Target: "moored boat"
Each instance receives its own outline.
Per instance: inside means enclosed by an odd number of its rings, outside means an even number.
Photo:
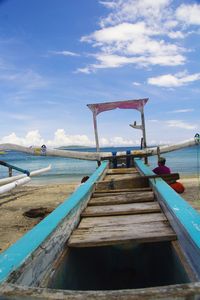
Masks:
[[[198,299],[200,292],[200,215],[178,194],[168,184],[179,178],[179,174],[171,174],[163,176],[155,175],[145,163],[142,158],[146,159],[148,155],[159,154],[163,151],[159,148],[149,150],[145,148],[137,152],[101,154],[99,150],[96,120],[96,115],[103,111],[118,108],[131,108],[138,109],[141,113],[142,126],[134,125],[136,129],[141,129],[145,135],[143,108],[148,99],[143,99],[135,102],[99,104],[91,107],[93,114],[97,152],[91,156],[86,153],[81,154],[83,159],[94,159],[98,161],[98,167],[88,180],[77,189],[69,198],[14,244],[0,255],[0,296],[4,299],[171,299]],[[57,155],[59,151],[59,155],[72,155],[60,150],[49,150],[45,147],[35,149],[13,146],[15,150],[19,150],[39,155]],[[181,146],[195,145],[198,141],[194,140]],[[73,152],[73,157],[80,158],[79,154]],[[5,145],[0,149],[7,149],[10,145]]]

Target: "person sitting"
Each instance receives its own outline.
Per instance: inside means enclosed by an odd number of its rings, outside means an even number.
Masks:
[[[164,157],[160,157],[158,160],[158,167],[154,168],[153,171],[154,173],[159,175],[164,174],[170,174],[171,172],[170,167],[169,169],[166,165],[165,167],[166,159]]]
[[[153,171],[155,174],[160,175],[166,174],[170,174],[171,172],[170,167],[169,169],[166,165],[165,167],[166,159],[164,157],[160,157],[158,160],[158,167],[154,168]],[[177,193],[183,193],[185,189],[182,183],[181,183],[177,181],[174,182],[169,184],[173,190],[174,189]]]

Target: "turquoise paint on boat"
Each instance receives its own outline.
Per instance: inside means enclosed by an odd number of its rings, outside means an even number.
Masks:
[[[150,179],[151,183],[156,190],[161,196],[163,201],[167,204],[167,206],[173,213],[189,235],[192,240],[199,249],[200,247],[200,214],[192,207],[163,180],[159,178]],[[149,167],[144,164],[142,160],[136,159],[135,162],[138,167],[144,175],[155,175]]]
[[[100,177],[103,173],[107,166],[108,162],[102,162],[101,166],[93,173],[87,181],[83,184],[68,198],[60,205],[49,215],[36,226],[28,232],[14,244],[5,251],[0,255],[0,283],[6,280],[11,273],[23,264],[26,260],[41,244],[56,228],[59,224],[71,211],[74,208],[86,197],[92,189],[95,183]]]

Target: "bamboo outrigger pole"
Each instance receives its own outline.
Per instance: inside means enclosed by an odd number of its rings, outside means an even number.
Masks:
[[[100,153],[93,152],[73,151],[53,149],[48,149],[47,147],[46,151],[45,156],[51,156],[62,157],[87,160],[96,161],[98,161],[103,160],[109,157],[113,157],[111,152],[98,152]],[[28,153],[34,155],[45,155],[38,151],[41,147],[26,147],[14,144],[8,144],[0,144],[0,149],[8,150],[12,150],[20,152]],[[160,146],[160,154],[169,152],[197,145],[197,142],[196,142],[193,137],[192,139],[182,142],[175,144],[170,145]],[[148,148],[140,150],[131,150],[130,154],[134,157],[141,157],[157,155],[158,151],[157,152],[157,147],[151,147],[153,148]],[[120,156],[125,156],[127,152],[123,151],[119,151],[116,155],[117,157]]]

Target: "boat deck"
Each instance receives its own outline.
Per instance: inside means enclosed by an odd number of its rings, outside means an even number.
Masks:
[[[148,242],[169,241],[176,240],[176,235],[170,226],[158,203],[155,198],[154,194],[151,189],[146,178],[142,178],[135,168],[122,169],[109,169],[106,174],[103,180],[97,183],[95,190],[87,206],[81,215],[81,220],[77,229],[74,230],[68,242],[68,246],[73,247],[91,247],[102,246],[132,242]]]

